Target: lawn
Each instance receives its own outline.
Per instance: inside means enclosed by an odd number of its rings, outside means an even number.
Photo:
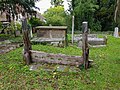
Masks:
[[[82,70],[79,72],[49,72],[42,69],[35,71],[31,71],[29,70],[29,66],[26,66],[23,61],[22,53],[23,47],[17,49],[6,54],[4,54],[0,55],[0,90],[120,90],[120,40],[119,38],[115,38],[111,36],[108,36],[108,43],[106,47],[96,48],[90,48],[90,59],[91,59],[95,62],[91,65],[93,66],[87,70]],[[33,45],[32,49],[33,48],[35,50],[39,50],[52,53],[61,53],[69,55],[80,55],[82,54],[81,49],[79,49],[75,46],[70,46],[65,48],[61,48],[49,46],[39,45]]]

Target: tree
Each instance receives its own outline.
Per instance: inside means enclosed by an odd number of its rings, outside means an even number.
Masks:
[[[117,0],[116,3],[115,13],[114,18],[116,25],[117,23],[119,27],[120,25],[120,0]]]
[[[40,20],[40,19],[32,17],[29,21],[29,22],[32,27],[40,26],[44,24],[45,23]]]
[[[89,23],[89,27],[93,30],[100,30],[102,31],[113,30],[114,24],[115,26],[114,19],[115,5],[116,0],[72,0],[70,10],[72,15],[75,15],[75,28],[76,30],[80,30],[81,26],[81,22],[85,20],[87,20]],[[116,14],[118,18],[119,15],[117,13],[119,12],[116,10],[117,12]],[[116,20],[120,21],[119,19]]]
[[[115,5],[115,1],[117,0],[98,0],[100,1],[96,3],[99,5],[99,10],[98,8],[94,15],[95,19],[99,21],[100,22],[102,27],[101,31],[113,30],[114,25],[115,27],[114,19]]]
[[[51,8],[46,11],[43,15],[46,19],[47,23],[47,25],[52,24],[52,25],[56,25],[57,26],[58,25],[62,26],[60,25],[66,25],[66,15],[64,11],[64,7],[60,6],[56,6],[58,7]]]
[[[3,12],[5,11],[9,20],[10,21],[11,21],[10,18],[11,13],[12,15],[13,20],[16,14],[16,16],[20,13],[22,13],[23,16],[25,12],[31,14],[33,10],[33,7],[37,8],[35,6],[35,2],[40,0],[0,0],[0,11]]]
[[[62,3],[63,5],[63,0],[51,0],[51,4],[55,6],[55,7],[59,6],[63,6]]]
[[[15,19],[15,15],[17,18],[16,19],[18,19],[18,13],[19,14],[23,14],[21,15],[25,17],[27,13],[27,16],[32,15],[33,10],[34,12],[33,7],[36,8],[35,6],[35,2],[40,0],[0,0],[0,11],[1,13],[5,12],[6,13],[7,21],[11,22],[11,19],[15,20]],[[4,34],[4,29],[2,31]]]
[[[96,27],[93,27],[96,22],[95,21],[94,17],[94,13],[96,10],[96,8],[97,10],[99,6],[97,5],[96,4],[95,0],[73,0],[72,5],[73,13],[75,16],[75,22],[76,20],[75,25],[75,30],[81,30],[81,25],[83,21],[88,21],[89,23],[89,27],[92,29],[96,29]]]

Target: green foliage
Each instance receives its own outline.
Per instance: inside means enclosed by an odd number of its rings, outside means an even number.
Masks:
[[[22,30],[22,25],[20,23],[16,22],[11,22],[10,25],[10,29],[14,31],[17,30]]]
[[[101,0],[100,2],[99,0],[98,6],[99,4],[99,9],[96,10],[98,11],[96,11],[94,16],[96,17],[94,18],[100,22],[102,27],[102,31],[114,30],[115,25],[114,20],[115,5],[115,1],[117,0]]]
[[[51,8],[46,11],[43,16],[46,18],[47,24],[47,25],[51,24],[52,25],[56,25],[57,27],[57,25],[61,26],[66,25],[66,15],[64,11],[64,7],[60,6],[56,6],[58,7]]]
[[[94,16],[94,12],[97,11],[95,10],[99,8],[98,4],[97,6],[94,0],[85,0],[87,1],[83,0],[76,0],[75,3],[74,11],[75,15],[75,21],[77,21],[79,22],[76,22],[75,27],[78,27],[75,29],[80,30],[81,30],[81,27],[80,27],[83,21],[88,21],[89,23],[89,28],[91,28],[91,30],[97,29],[98,28],[94,28],[92,27],[96,24],[95,19],[93,16]]]
[[[37,8],[38,9],[35,5],[35,2],[40,0],[1,0],[0,3],[0,11],[3,11],[1,12],[6,11],[7,11],[8,17],[7,15],[7,19],[10,23],[11,22],[11,18],[15,19],[15,14],[17,17],[20,12],[24,17],[25,13],[26,13],[30,15],[31,15],[34,10],[33,9],[33,8]]]
[[[44,25],[44,22],[37,18],[33,17],[29,20],[29,24],[30,23],[32,27]]]
[[[68,33],[71,32],[72,28],[72,17],[69,13],[66,17],[66,22],[68,30],[67,29]]]
[[[24,8],[25,11],[30,13],[30,11],[34,9],[31,8],[35,7],[35,2],[40,0],[1,0],[0,3],[0,10],[6,9],[10,9],[11,7],[12,11],[12,13],[13,11],[15,15],[17,12],[15,8],[16,8],[16,4],[20,4],[18,5],[23,7],[21,8]]]
[[[0,22],[0,29],[2,29],[2,22]]]
[[[64,1],[62,0],[51,0],[51,4],[55,6],[55,7],[60,6],[64,6],[62,5]]]
[[[18,30],[22,31],[20,30],[22,30],[22,25],[20,23],[16,23],[17,29]]]
[[[16,23],[12,22],[10,24],[10,29],[13,31],[17,30],[16,29],[15,24]]]
[[[65,19],[63,17],[55,15],[51,16],[53,17],[49,17],[49,21],[48,19],[47,25],[51,25],[49,24],[56,26],[60,26],[65,25]]]
[[[15,43],[23,43],[23,36],[14,37],[12,36],[10,37],[9,38],[10,42]]]
[[[98,10],[99,6],[95,4],[94,0],[85,0],[87,1],[83,0],[76,0],[75,4],[76,3],[77,3],[75,7],[75,13],[78,15],[82,15],[82,18],[84,15],[84,19],[86,15],[89,14],[90,14],[90,15],[96,11],[97,8]]]
[[[42,51],[50,53],[54,53],[55,54],[60,53],[68,55],[76,55],[80,56],[82,52],[81,51],[81,50],[76,47],[77,46],[63,48],[51,46],[37,45],[33,45],[32,49],[33,47],[33,51],[34,50]],[[77,52],[77,53],[76,54],[76,52]]]
[[[0,34],[0,40],[4,41],[3,40],[6,40],[11,37],[10,36],[5,34]],[[2,39],[4,39],[2,40]]]
[[[22,36],[14,37],[13,35],[1,34],[0,35],[0,40],[5,41],[3,40],[8,40],[12,43],[22,43],[23,41],[23,37]]]
[[[80,24],[84,21],[88,21],[89,23],[89,29],[90,27],[92,31],[93,30],[98,31],[98,30],[103,31],[108,31],[113,30],[113,29],[115,26],[114,20],[115,4],[116,0],[72,0],[72,4],[71,2],[72,6],[71,4],[72,7],[70,7],[70,12],[71,10],[72,15],[75,15],[75,30],[81,30],[81,25],[83,24]],[[73,8],[73,12],[72,10]]]
[[[90,28],[94,31],[101,31],[102,29],[101,22],[99,21],[94,22],[96,23],[92,23],[91,27],[93,28]]]

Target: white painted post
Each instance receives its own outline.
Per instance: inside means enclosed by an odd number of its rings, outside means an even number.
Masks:
[[[72,45],[74,42],[74,16],[72,16]]]
[[[30,34],[31,38],[33,38],[32,29],[30,27]]]

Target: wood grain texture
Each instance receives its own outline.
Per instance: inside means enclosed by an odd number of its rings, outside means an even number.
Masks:
[[[57,64],[66,65],[77,66],[83,64],[83,58],[80,56],[72,56],[61,54],[54,54],[42,52],[36,51],[31,50],[31,51],[33,62],[40,63],[46,63]]]

